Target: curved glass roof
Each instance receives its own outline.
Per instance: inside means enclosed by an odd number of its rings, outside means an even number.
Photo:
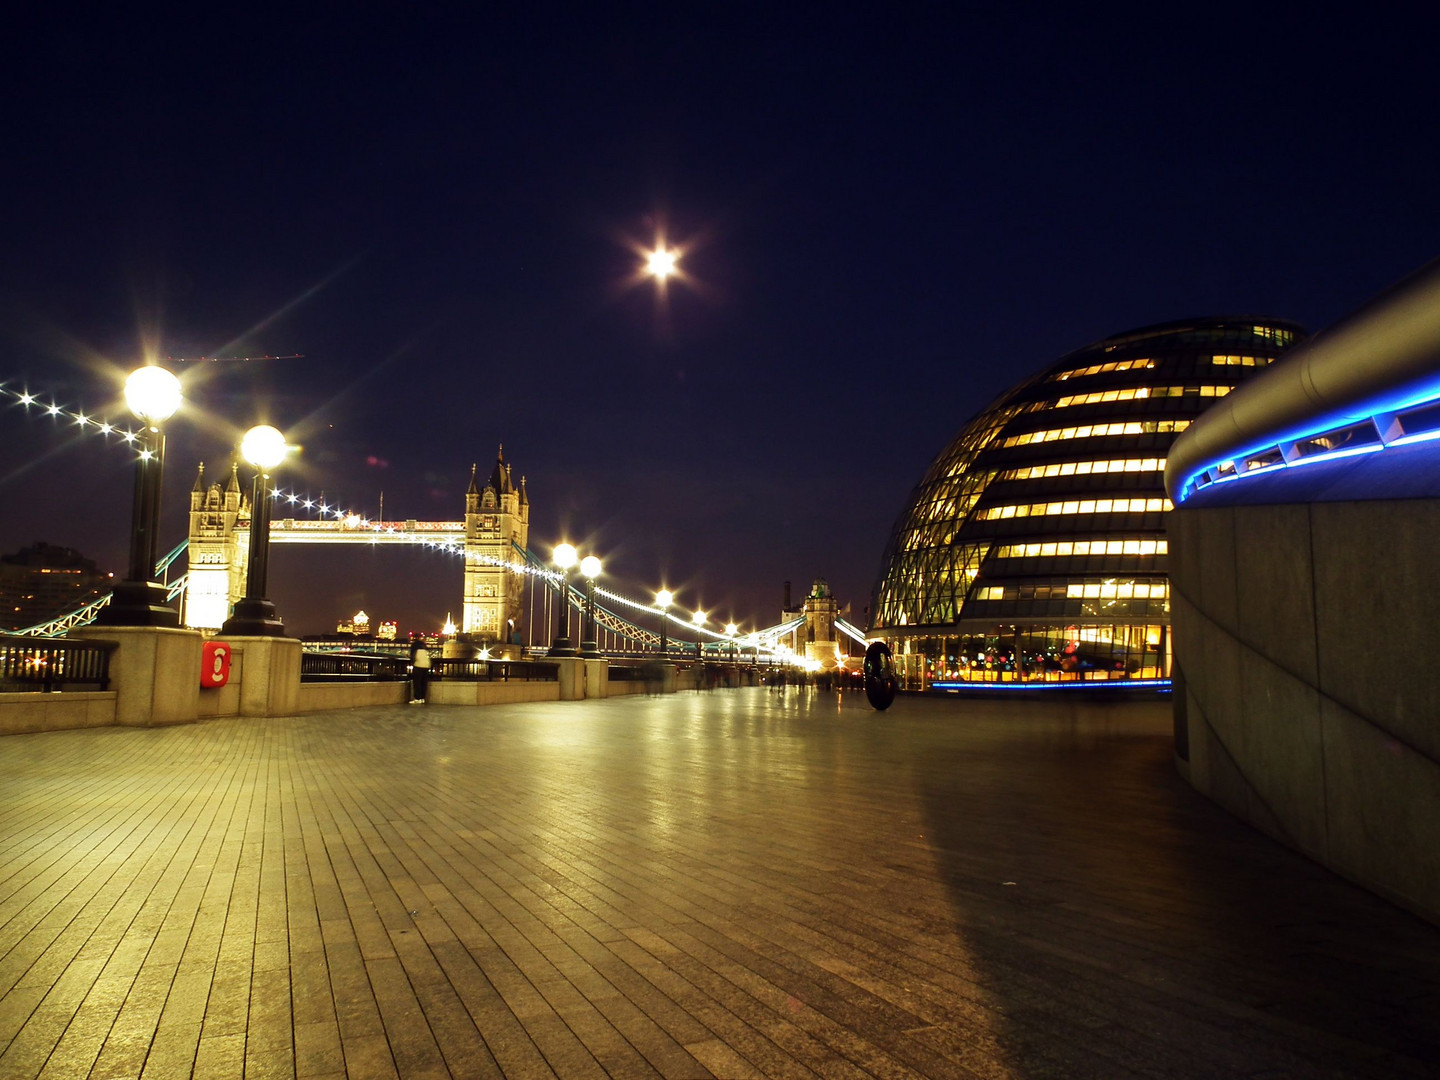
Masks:
[[[1163,480],[1169,446],[1195,417],[1306,337],[1305,330],[1288,321],[1239,317],[1184,320],[1130,331],[1074,351],[1009,391],[970,421],[929,466],[894,525],[871,602],[871,631],[884,637],[955,628],[962,622],[1169,621],[1164,514],[1170,507]]]

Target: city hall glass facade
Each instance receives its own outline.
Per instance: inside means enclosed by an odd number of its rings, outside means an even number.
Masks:
[[[1135,330],[1080,349],[1012,389],[971,421],[931,464],[894,525],[871,604],[871,634],[890,643],[904,687],[916,690],[953,682],[1044,682],[1169,678],[1170,658],[1164,471],[1169,446],[1197,415],[1306,337],[1301,327],[1276,319],[1193,319]]]

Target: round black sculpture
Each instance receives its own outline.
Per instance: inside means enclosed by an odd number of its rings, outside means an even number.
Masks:
[[[897,690],[897,683],[891,650],[884,642],[876,641],[868,645],[863,666],[865,693],[870,704],[878,711],[883,711],[893,703]]]

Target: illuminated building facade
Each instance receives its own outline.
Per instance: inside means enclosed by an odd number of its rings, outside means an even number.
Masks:
[[[1078,350],[1007,392],[971,421],[931,464],[895,523],[872,599],[871,635],[890,642],[904,686],[911,689],[963,682],[1018,682],[1170,677],[1165,470],[1169,446],[1197,415],[1306,337],[1302,328],[1285,321],[1237,318],[1185,320],[1123,333]]]
[[[40,542],[0,557],[0,629],[13,630],[32,626],[82,606],[108,592],[113,584],[107,575],[99,571],[94,563],[73,549]]]
[[[520,551],[527,547],[530,504],[523,476],[518,485],[514,482],[510,466],[504,459],[501,446],[491,476],[481,488],[474,469],[466,495],[464,604],[461,631],[484,643],[513,641],[521,627],[523,604],[522,575],[506,568],[521,561]]]
[[[250,499],[241,489],[237,465],[233,466],[224,489],[219,483],[205,484],[203,462],[191,491],[189,517],[188,575],[182,614],[183,625],[195,629],[218,630],[229,616],[234,602],[244,595],[249,543]]]

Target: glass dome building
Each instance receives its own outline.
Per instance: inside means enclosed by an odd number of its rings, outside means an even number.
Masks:
[[[970,422],[928,467],[893,528],[872,598],[870,634],[890,643],[904,688],[963,683],[1169,678],[1170,658],[1164,472],[1168,447],[1198,414],[1307,336],[1302,328],[1285,320],[1246,318],[1195,319],[1142,328],[1081,348],[1004,394]]]

